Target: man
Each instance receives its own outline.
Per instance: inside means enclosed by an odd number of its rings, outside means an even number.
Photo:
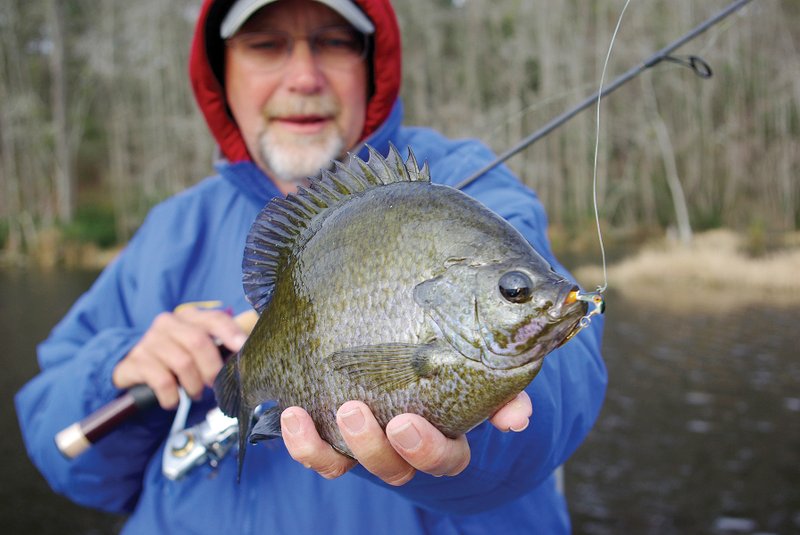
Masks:
[[[21,425],[31,457],[55,489],[79,503],[111,511],[132,512],[124,533],[484,533],[491,529],[515,533],[568,533],[567,510],[552,473],[582,441],[598,414],[605,388],[605,369],[599,352],[601,323],[596,322],[547,359],[537,379],[519,397],[464,437],[448,440],[418,415],[399,415],[382,431],[366,406],[357,399],[346,403],[336,413],[340,428],[358,463],[337,453],[319,437],[306,412],[297,406],[285,410],[281,418],[284,445],[250,447],[241,483],[237,484],[235,458],[225,458],[218,468],[199,467],[177,483],[161,476],[161,453],[173,413],[157,410],[134,418],[74,461],[62,459],[52,442],[55,433],[116,397],[120,391],[140,382],[151,386],[165,410],[177,406],[179,384],[195,399],[189,423],[199,420],[215,402],[209,388],[222,364],[213,337],[236,352],[246,336],[227,313],[187,307],[171,313],[181,303],[216,299],[237,312],[249,309],[240,286],[243,243],[254,216],[270,198],[293,191],[304,178],[349,151],[363,153],[367,143],[386,155],[389,144],[413,149],[418,159],[429,163],[434,181],[454,184],[492,159],[492,153],[475,141],[449,141],[431,130],[401,127],[399,30],[388,0],[205,1],[193,41],[190,71],[195,95],[225,158],[217,167],[219,173],[156,207],[127,247],[40,347],[39,356],[43,371],[16,396]],[[546,238],[546,216],[536,197],[501,167],[472,184],[466,191],[510,221],[558,268]],[[529,425],[532,397],[536,412]]]

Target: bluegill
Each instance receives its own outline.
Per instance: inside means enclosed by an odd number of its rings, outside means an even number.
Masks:
[[[427,165],[420,168],[412,153],[405,163],[394,147],[386,159],[371,149],[368,163],[354,156],[347,164],[337,164],[285,199],[274,199],[260,212],[248,236],[243,263],[245,293],[261,316],[241,351],[227,362],[216,381],[215,392],[222,411],[240,420],[240,471],[247,441],[280,436],[279,413],[288,406],[300,406],[309,412],[321,437],[342,453],[352,456],[336,425],[336,411],[346,400],[364,400],[383,427],[397,414],[412,412],[424,417],[450,438],[461,435],[486,419],[526,387],[542,366],[543,356],[572,337],[587,309],[586,303],[573,299],[578,287],[554,271],[517,230],[485,206],[455,188],[431,183]],[[276,404],[251,425],[253,408],[269,400]]]

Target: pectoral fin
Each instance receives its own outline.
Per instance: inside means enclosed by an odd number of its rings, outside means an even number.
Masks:
[[[339,351],[331,355],[334,369],[346,373],[352,380],[371,388],[390,391],[403,388],[416,383],[421,379],[433,377],[445,362],[453,358],[451,354],[445,353],[437,342],[426,344],[391,343],[371,346],[361,346]]]

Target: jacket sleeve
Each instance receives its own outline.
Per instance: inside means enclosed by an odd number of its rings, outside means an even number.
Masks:
[[[532,400],[533,412],[528,428],[521,433],[502,433],[486,421],[467,434],[471,452],[471,461],[467,469],[455,478],[436,478],[419,472],[411,482],[401,487],[390,487],[375,478],[378,484],[390,488],[424,508],[448,513],[465,514],[487,510],[516,499],[548,480],[555,469],[566,461],[582,442],[597,418],[604,398],[607,381],[607,372],[601,355],[602,317],[595,317],[589,326],[567,343],[547,356],[539,374],[526,389]],[[534,193],[519,182],[505,166],[499,166],[464,190],[511,222],[558,272],[572,278],[553,256],[546,233],[547,221],[543,206]],[[456,151],[431,165],[431,174],[435,181],[455,184],[493,159],[490,150],[475,142],[463,142]],[[372,477],[358,466],[358,473],[365,477]]]
[[[152,259],[142,247],[144,227],[119,258],[103,272],[88,292],[81,297],[38,349],[41,372],[17,393],[15,400],[21,430],[29,456],[56,492],[63,494],[78,503],[112,512],[125,512],[131,509],[139,494],[144,467],[169,425],[168,413],[159,410],[157,416],[124,424],[89,450],[72,460],[63,457],[54,444],[54,437],[58,431],[83,418],[120,394],[110,381],[113,369],[139,339],[149,323],[148,312],[135,316],[131,311],[146,298],[153,301],[148,308],[154,313],[158,306],[155,299],[147,298],[137,274],[142,268],[142,262]]]

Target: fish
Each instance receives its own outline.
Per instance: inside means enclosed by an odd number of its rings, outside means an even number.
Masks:
[[[363,400],[383,428],[396,415],[413,412],[425,418],[448,437],[455,438],[480,424],[524,389],[541,369],[544,356],[576,334],[588,305],[575,297],[579,287],[556,271],[511,224],[478,201],[453,187],[432,183],[427,162],[421,168],[410,148],[406,162],[392,145],[386,158],[370,147],[367,161],[352,155],[345,163],[336,162],[288,197],[272,199],[259,213],[248,234],[242,263],[244,292],[260,317],[240,351],[226,362],[213,387],[222,412],[239,420],[239,475],[247,444],[280,437],[280,413],[289,406],[300,406],[310,414],[321,437],[340,453],[353,457],[336,424],[336,410],[348,400]],[[273,406],[254,419],[254,409],[267,402]]]

